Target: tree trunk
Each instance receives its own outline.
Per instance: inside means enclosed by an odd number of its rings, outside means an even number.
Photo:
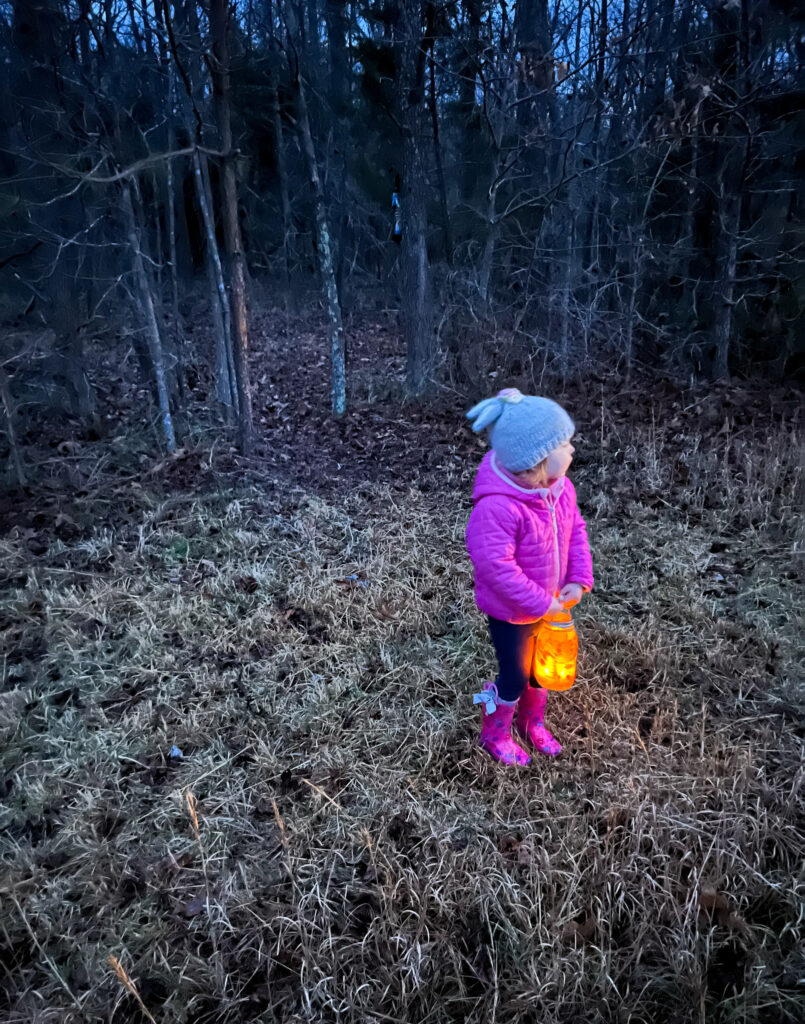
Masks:
[[[625,375],[627,384],[631,381],[634,357],[634,322],[636,313],[637,299],[642,281],[642,269],[644,257],[642,243],[634,241],[632,226],[630,225],[628,233],[629,243],[630,272],[629,277],[629,296],[626,308],[624,347]],[[641,238],[646,226],[637,224],[638,233]]]
[[[349,72],[346,42],[346,0],[325,0],[325,13],[327,26],[330,72],[330,105],[337,119],[343,118],[348,112],[347,105],[349,85]]]
[[[526,164],[538,187],[547,185],[547,174],[550,164],[552,147],[548,132],[549,109],[553,99],[553,63],[547,0],[520,0],[515,6],[515,32],[517,48],[520,55],[517,117],[526,154]]]
[[[422,156],[422,141],[425,137],[425,52],[423,44],[423,12],[420,0],[403,0],[397,6],[396,37],[401,43],[398,88],[400,112],[399,121],[402,127],[402,184],[400,197],[402,228],[400,263],[401,321],[407,349],[407,390],[413,397],[425,392],[433,370],[434,358],[429,289],[429,272],[427,250],[426,180]]]
[[[207,159],[195,150],[193,156],[194,178],[197,199],[202,215],[206,238],[206,258],[210,297],[210,308],[215,334],[216,368],[216,394],[219,402],[228,410],[238,410],[237,386],[232,365],[231,324],[231,315],[211,210],[211,197],[208,192],[208,182],[201,162]]]
[[[237,187],[231,125],[229,46],[229,22],[230,12],[228,0],[210,0],[210,23],[213,46],[213,91],[218,129],[223,154],[222,163],[222,181],[224,236],[230,269],[232,296],[232,336],[239,411],[238,423],[241,449],[244,454],[250,454],[253,444],[253,421],[248,361],[248,340],[244,254],[238,214]]]
[[[314,193],[318,255],[328,312],[332,380],[331,403],[333,413],[338,417],[346,410],[346,376],[344,334],[334,266],[331,237],[327,220],[324,194],[318,170],[315,151],[311,133],[304,85],[301,75],[297,75],[297,95],[300,132],[312,187]]]
[[[320,55],[319,38],[319,0],[304,0],[299,13],[306,12],[307,16],[307,23],[304,27],[308,66],[314,73],[318,72]],[[304,23],[300,18],[300,24]]]
[[[480,296],[485,304],[489,299],[489,288],[492,271],[495,248],[500,231],[500,222],[495,213],[497,189],[493,187],[488,194],[487,205],[487,220],[488,228],[481,259],[478,286]]]
[[[471,202],[478,184],[479,170],[477,147],[479,125],[476,113],[476,81],[482,47],[480,38],[482,5],[482,0],[463,0],[466,20],[466,35],[460,43],[463,50],[459,59],[458,106],[461,137],[461,164],[460,177],[462,202]]]
[[[124,214],[127,226],[127,234],[144,318],[149,351],[156,382],[161,421],[167,450],[172,453],[177,448],[169,400],[169,396],[162,343],[149,280],[142,255],[141,242],[137,227],[129,180],[124,180],[122,189]]]
[[[166,171],[166,209],[168,240],[168,255],[170,270],[171,296],[172,346],[175,363],[175,376],[180,395],[183,390],[184,358],[183,359],[182,329],[179,310],[179,290],[177,261],[175,187],[173,169],[173,160],[168,160]]]
[[[694,279],[697,275],[711,286],[700,308],[704,322],[703,327],[712,336],[711,361],[704,367],[711,379],[727,378],[729,353],[733,322],[734,297],[744,184],[751,161],[752,134],[742,110],[747,85],[741,69],[741,13],[737,6],[724,4],[712,10],[712,52],[702,55],[697,71],[713,83],[711,91],[699,101],[701,132],[698,148],[697,206],[693,219]]]
[[[741,201],[738,195],[725,196],[722,191],[720,210],[720,221],[717,256],[714,304],[715,308],[714,328],[713,332],[715,347],[712,375],[713,379],[725,379],[729,376],[728,359],[732,329],[733,311]]]
[[[277,170],[282,218],[282,254],[286,311],[295,309],[296,304],[291,288],[292,234],[292,218],[289,194],[284,141],[280,111],[279,96],[279,75],[277,66],[273,66],[270,75],[270,98],[272,122],[275,138]]]
[[[439,125],[434,56],[435,39],[431,39],[429,59],[430,99],[430,105],[433,134],[433,141],[440,200],[442,214],[445,257],[448,264],[452,263],[452,242],[446,183],[445,179],[439,133]]]
[[[26,484],[26,480],[21,453],[15,430],[14,419],[16,409],[10,392],[9,381],[2,363],[0,363],[0,397],[5,415],[7,439],[18,485],[23,488]]]
[[[184,401],[183,395],[184,387],[184,370],[183,333],[179,310],[179,291],[176,234],[176,214],[174,168],[174,159],[167,160],[166,173],[166,208],[168,243],[168,254],[170,270],[173,348],[176,361],[176,379],[180,395],[180,401]],[[174,93],[173,72],[169,69],[169,107],[168,148],[171,152],[175,146],[175,135],[173,127]]]
[[[79,0],[79,32],[81,56],[81,61],[86,73],[90,71],[92,59],[92,51],[90,45],[90,24],[89,20],[91,15],[91,0]]]
[[[155,263],[154,272],[156,280],[156,294],[160,303],[163,295],[164,240],[159,207],[160,190],[159,183],[159,178],[155,170],[151,172],[151,184],[153,208],[154,240]]]
[[[574,294],[577,277],[576,242],[577,230],[577,220],[575,211],[572,207],[569,214],[569,225],[562,234],[562,244],[567,245],[567,251],[561,267],[562,279],[560,295],[560,343],[559,348],[563,381],[567,376],[571,359],[571,299]]]
[[[203,153],[200,157],[203,182],[209,217],[208,230],[211,231],[214,244],[213,252],[216,269],[216,280],[224,324],[225,352],[231,391],[233,398],[233,408],[236,418],[239,414],[239,397],[236,374],[232,328],[232,310],[230,298],[230,291],[225,282],[223,260],[221,260],[217,237],[214,214],[213,194],[209,161]]]
[[[345,0],[326,0],[325,10],[329,47],[330,75],[328,93],[328,104],[331,116],[328,128],[326,158],[327,176],[324,182],[325,194],[329,199],[328,222],[337,227],[337,239],[333,239],[333,258],[339,299],[342,309],[345,301],[344,271],[349,220],[349,201],[347,191],[347,171],[345,155],[348,149],[350,128],[348,99],[349,93],[349,74],[347,64]]]

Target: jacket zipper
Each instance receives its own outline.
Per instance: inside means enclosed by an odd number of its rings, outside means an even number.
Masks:
[[[560,559],[558,539],[558,530],[555,511],[555,501],[547,501],[551,515],[553,531],[555,562],[556,567],[555,574],[555,583],[550,595],[553,597],[558,588],[560,571]]]

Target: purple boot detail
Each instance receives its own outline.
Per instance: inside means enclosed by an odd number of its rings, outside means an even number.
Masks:
[[[561,753],[562,747],[544,725],[544,716],[548,693],[545,689],[528,685],[519,700],[516,719],[514,725],[515,732],[522,738],[532,744],[535,749],[543,754],[554,757]]]
[[[482,727],[479,743],[496,761],[506,764],[528,765],[531,759],[527,752],[518,745],[512,737],[511,730],[512,720],[517,702],[505,702],[498,697],[496,683],[486,682],[481,693],[474,695],[473,702],[483,704],[485,713],[482,714]]]

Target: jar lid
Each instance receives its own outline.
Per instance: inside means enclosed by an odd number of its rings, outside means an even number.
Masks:
[[[554,629],[568,630],[574,628],[573,619],[568,615],[568,619],[546,619],[545,621],[547,625]]]

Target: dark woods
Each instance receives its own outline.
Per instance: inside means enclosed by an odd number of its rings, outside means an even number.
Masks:
[[[763,371],[779,379],[798,371],[805,298],[797,185],[803,170],[794,135],[804,96],[802,27],[782,0],[519,2],[220,0],[16,0],[0,4],[0,105],[1,420],[11,473],[24,481],[22,444],[28,417],[45,402],[99,430],[104,414],[95,382],[97,351],[135,354],[166,449],[173,450],[189,394],[205,388],[249,451],[252,440],[248,307],[257,292],[290,321],[317,295],[326,313],[334,413],[348,403],[345,314],[367,309],[398,309],[407,355],[405,390],[416,397],[440,379],[474,387],[493,369],[571,376],[596,365],[626,376],[639,364],[684,381]]]

